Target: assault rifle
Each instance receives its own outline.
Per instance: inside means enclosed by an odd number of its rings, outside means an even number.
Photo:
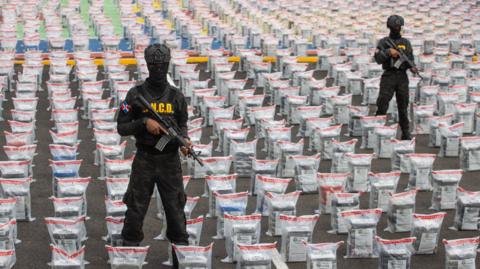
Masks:
[[[386,38],[386,42],[388,46],[398,51],[399,53],[399,58],[397,61],[394,66],[398,69],[401,65],[402,63],[407,62],[410,66],[411,68],[416,67],[415,63],[408,58],[404,51],[396,46],[392,39],[388,38]],[[417,75],[423,80],[423,78],[419,72],[417,71],[413,73]]]
[[[203,161],[199,157],[195,151],[188,145],[186,140],[180,135],[181,131],[175,121],[174,121],[169,117],[163,117],[154,110],[153,109],[148,101],[139,93],[136,98],[140,101],[141,105],[145,107],[160,125],[161,129],[164,133],[157,143],[155,147],[161,152],[167,144],[172,140],[177,139],[181,146],[188,149],[188,155],[190,156],[202,166],[204,166]]]

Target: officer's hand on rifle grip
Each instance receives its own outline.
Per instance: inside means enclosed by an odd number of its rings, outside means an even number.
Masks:
[[[399,57],[399,53],[396,49],[390,48],[389,51],[390,56],[394,58],[398,58]]]
[[[147,130],[150,134],[156,135],[160,135],[162,132],[162,128],[158,122],[150,118],[148,118],[145,123]]]
[[[416,74],[418,74],[419,71],[418,71],[417,67],[413,67],[409,70],[413,73]]]
[[[188,156],[189,155],[189,151],[191,150],[193,146],[192,147],[192,142],[190,140],[186,139],[186,140],[188,147],[181,147],[181,151],[184,156]]]

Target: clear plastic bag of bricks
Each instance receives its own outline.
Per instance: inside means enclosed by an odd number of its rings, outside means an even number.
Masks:
[[[378,268],[380,269],[401,268],[408,269],[412,268],[411,257],[414,252],[413,244],[415,243],[416,239],[415,237],[396,239],[391,240],[383,239],[377,236],[376,239],[378,247],[379,257],[379,264]]]
[[[457,198],[457,190],[461,179],[463,174],[463,170],[458,169],[454,170],[440,170],[432,171],[431,178],[433,189],[431,204],[432,204],[430,208],[435,210],[454,209],[456,204]]]
[[[225,246],[227,254],[227,257],[222,260],[222,262],[229,263],[233,262],[238,260],[239,254],[238,245],[243,244],[247,245],[258,244],[260,240],[261,228],[261,215],[258,214],[241,216],[237,216],[225,214],[225,227],[224,231],[225,237]]]
[[[3,250],[0,250],[0,264],[5,268],[9,268],[7,269],[13,268],[13,267],[17,261],[17,257],[15,251],[15,249],[7,249]]]
[[[433,164],[435,160],[436,156],[435,154],[423,154],[411,153],[406,155],[410,162],[410,172],[409,176],[408,189],[412,189],[425,190],[430,191],[432,187],[430,180],[430,176],[432,169]]]
[[[50,248],[52,251],[52,260],[48,265],[52,268],[73,268],[84,269],[86,264],[89,264],[84,259],[85,249],[84,245],[80,250],[76,251],[68,252],[57,246],[51,243]]]
[[[377,245],[375,239],[377,231],[377,225],[382,213],[382,209],[368,209],[364,210],[353,210],[340,213],[342,217],[346,220],[348,233],[346,248],[346,258],[368,258],[377,257]]]
[[[332,161],[331,172],[336,173],[349,172],[348,165],[348,158],[344,158],[347,153],[354,153],[356,144],[358,141],[358,139],[350,139],[352,140],[342,142],[338,140],[332,140]]]
[[[246,244],[237,244],[238,252],[238,256],[236,269],[272,269],[272,255],[273,251],[276,251],[276,242],[274,243],[265,243],[248,245]]]
[[[208,269],[212,269],[212,256],[213,242],[209,245],[204,247],[202,246],[189,246],[173,245],[173,248],[176,254],[179,264],[179,269],[197,268]]]
[[[106,214],[107,216],[120,217],[124,216],[126,211],[127,211],[127,207],[123,200],[112,200],[108,198],[106,198],[104,202],[105,202]]]
[[[471,268],[475,268],[476,264],[475,260],[477,255],[477,249],[480,241],[480,237],[475,237],[471,238],[465,238],[461,239],[449,240],[443,239],[443,243],[445,247],[445,258],[446,268],[453,269]]]
[[[33,221],[35,218],[32,217],[31,201],[31,193],[30,186],[33,180],[30,176],[26,178],[14,178],[10,179],[0,178],[0,197],[4,199],[12,198],[16,198],[15,211],[15,219],[23,221]]]
[[[310,118],[306,119],[306,128],[305,137],[310,137],[309,141],[308,150],[311,151],[316,150],[318,151],[320,144],[320,137],[318,134],[317,129],[325,128],[330,127],[333,122],[333,117],[329,117],[327,118]]]
[[[80,196],[76,197],[70,197],[64,198],[50,197],[50,200],[52,200],[54,208],[55,217],[64,218],[75,218],[83,216],[86,216],[86,202],[84,196]]]
[[[283,141],[279,141],[274,144],[274,156],[279,157],[280,161],[278,169],[278,175],[282,177],[294,177],[294,163],[290,156],[297,155],[303,155],[304,141],[302,138],[301,140],[297,142]]]
[[[400,178],[401,172],[399,171],[392,171],[394,172],[378,173],[369,172],[369,180],[371,188],[370,192],[369,203],[369,208],[381,208],[385,213],[388,209],[389,202],[391,195],[395,193],[397,188],[398,182]]]
[[[460,101],[459,99],[459,95],[458,93],[450,92],[439,92],[437,96],[438,100],[438,104],[437,114],[444,116],[442,115],[454,114],[455,110],[454,104]]]
[[[202,166],[192,158],[187,158],[187,164],[188,170],[187,174],[192,175],[193,178],[197,179],[205,177],[206,171],[206,167]],[[213,145],[213,141],[209,141],[211,142],[207,144],[203,144],[195,143],[193,145],[197,154],[200,158],[207,158],[212,157]]]
[[[281,178],[271,177],[263,175],[257,175],[256,178],[257,193],[256,206],[256,213],[260,213],[264,216],[268,216],[269,209],[268,208],[268,204],[265,195],[267,192],[280,194],[284,194],[289,184],[292,179],[290,178]]]
[[[216,157],[203,158],[204,168],[205,166],[207,176],[205,177],[207,178],[212,175],[214,176],[219,175],[226,175],[230,174],[231,166],[233,160],[233,156],[218,156]],[[204,183],[204,192],[202,196],[205,197],[209,196],[208,183],[206,180]]]
[[[255,121],[253,112],[252,114],[251,112],[251,108],[255,108],[262,107],[263,104],[265,99],[265,95],[250,95],[246,96],[242,95],[238,95],[238,108],[237,112],[240,118],[245,118],[248,125],[254,125]],[[246,91],[248,90],[243,90]]]
[[[305,243],[307,251],[307,269],[315,269],[322,268],[337,269],[337,249],[345,242],[340,241],[335,243]]]
[[[255,119],[254,123],[255,127],[255,138],[267,138],[267,130],[270,128],[277,128],[286,127],[286,122],[284,119],[278,120],[274,120],[273,118],[275,111],[275,106],[268,107],[249,108],[250,112],[255,114]],[[268,145],[265,139],[263,151],[266,151]],[[269,112],[266,115],[265,112]]]
[[[10,226],[13,230],[7,229],[4,231],[9,231],[8,236],[11,236],[13,243],[18,243],[22,242],[17,238],[17,230],[16,211],[15,206],[16,208],[16,199],[14,198],[8,198],[4,199],[0,199],[0,219],[2,219],[4,223],[10,223],[4,227],[7,228],[6,226]],[[6,232],[5,235],[7,235],[7,234]],[[11,235],[10,233],[11,230]]]
[[[358,154],[348,153],[344,156],[348,159],[348,163],[350,176],[347,181],[346,190],[350,192],[364,192],[369,191],[368,173],[371,171],[371,162],[375,155],[373,154]]]
[[[190,246],[198,246],[200,242],[204,220],[204,216],[199,216],[198,218],[192,219],[187,218],[186,222],[187,228],[187,232],[189,236],[188,240]],[[173,262],[173,259],[172,252],[167,250],[168,254],[168,260],[162,263],[163,265],[172,266]],[[166,249],[171,250],[172,248],[171,242],[168,242],[168,247]]]
[[[37,112],[36,110],[28,111],[23,111],[12,109],[10,112],[12,116],[12,120],[17,121],[30,122],[35,121]]]
[[[362,129],[360,119],[364,116],[368,116],[369,108],[368,106],[348,106],[349,110],[349,119],[348,124],[349,136],[354,137],[361,136],[362,134]]]
[[[18,98],[12,97],[12,99],[13,105],[16,110],[25,111],[32,111],[37,109],[38,99],[38,97],[32,98]]]
[[[80,217],[75,219],[71,219],[57,218],[50,217],[44,219],[50,236],[51,242],[57,246],[68,252],[79,251],[87,237],[85,222],[86,217]]]
[[[125,193],[127,189],[129,182],[130,178],[106,178],[105,180],[108,198],[112,199],[113,200],[122,200]],[[58,181],[59,183],[62,181]],[[64,179],[67,180],[69,179]]]
[[[116,130],[98,130],[94,129],[94,136],[95,142],[100,144],[107,145],[116,145],[120,144],[121,140],[121,136],[118,134]],[[73,145],[72,146],[77,144],[77,140]],[[52,137],[53,139],[53,135],[52,133]],[[62,143],[60,144],[64,144],[66,143]]]
[[[463,130],[463,134],[469,134],[473,132],[474,131],[475,123],[475,114],[477,106],[477,104],[475,103],[456,103],[455,106],[455,121],[458,122],[462,122],[464,123]]]
[[[476,171],[480,170],[480,136],[474,136],[472,137],[462,137],[460,143],[460,168],[466,171]]]
[[[269,213],[268,216],[268,229],[266,233],[267,235],[272,236],[281,235],[282,227],[280,219],[280,215],[285,215],[296,216],[296,205],[301,192],[297,192],[293,192],[284,194],[277,194],[269,192],[265,193],[265,197],[268,204]]]
[[[436,104],[437,104],[437,95],[439,91],[439,86],[437,85],[424,85],[426,86],[421,86],[419,89],[419,102],[421,105]]]
[[[135,269],[133,268],[141,269],[145,263],[146,264],[145,260],[149,250],[149,246],[141,247],[115,247],[106,245],[106,249],[108,254],[109,259],[109,263],[112,269],[123,268],[130,268]]]
[[[52,169],[52,175],[55,179],[55,177],[62,178],[67,178],[78,177],[79,175],[79,170],[83,160],[58,161],[54,161],[50,160],[50,165]],[[1,165],[0,168],[1,170]]]
[[[107,229],[107,236],[103,237],[104,240],[108,242],[106,243],[111,246],[122,246],[123,244],[123,239],[121,234],[124,224],[124,217],[107,217],[105,218]]]
[[[266,129],[266,139],[265,139],[267,147],[267,157],[270,159],[274,159],[279,155],[275,156],[276,151],[278,153],[277,144],[280,141],[291,141],[292,134],[291,133],[291,127],[272,127],[274,128],[270,128]]]
[[[218,144],[215,150],[224,153],[223,155],[229,155],[230,148],[229,146],[231,141],[235,140],[239,142],[246,141],[250,128],[241,128],[243,120],[242,119],[236,120],[232,120],[221,118],[214,121],[214,127],[219,138]]]
[[[319,206],[318,213],[323,214],[330,214],[332,210],[332,201],[334,193],[338,193],[345,192],[345,184],[349,174],[347,173],[317,173],[317,177],[319,193]]]
[[[232,139],[230,146],[230,151],[234,159],[233,164],[235,173],[237,173],[241,177],[247,177],[250,175],[252,168],[252,163],[251,158],[256,157],[257,141],[255,138],[255,140],[243,142],[238,142]]]
[[[52,156],[52,159],[56,161],[67,160],[75,160],[77,156],[78,144],[74,146],[62,145],[50,144],[49,147],[50,152]]]
[[[350,112],[349,107],[352,103],[352,93],[347,95],[333,96],[331,100],[333,108],[333,115],[336,124],[348,124],[349,122],[349,116]]]
[[[1,220],[0,221],[0,230],[1,234],[0,239],[0,249],[14,249],[16,244],[21,242],[16,238],[17,236],[17,223],[16,219],[3,219]]]
[[[375,144],[375,137],[374,133],[375,127],[382,126],[384,126],[386,122],[386,116],[364,116],[360,118],[360,121],[362,129],[362,143],[361,148],[366,149],[372,149]]]
[[[402,140],[392,139],[391,141],[392,145],[391,168],[392,171],[396,171],[398,170],[404,173],[410,173],[410,162],[407,156],[410,153],[414,153],[416,141],[414,137],[412,140]]]
[[[232,147],[231,145],[233,141],[240,142],[246,142],[248,134],[249,134],[250,128],[226,128],[223,126],[221,127],[223,130],[219,132],[222,134],[220,138],[219,143],[217,150],[218,152],[221,147],[221,151],[226,155],[230,154]],[[241,120],[235,120],[235,122],[241,123]]]
[[[211,109],[217,108],[221,108],[225,106],[226,98],[223,96],[203,96],[203,102],[201,108],[201,115],[206,118],[205,119],[205,126],[212,126],[213,124],[213,118],[211,114]]]
[[[319,168],[320,162],[320,154],[310,156],[302,155],[290,155],[288,159],[289,161],[293,161],[294,167],[294,175],[296,190],[298,190],[306,193],[310,193],[317,192],[318,185],[317,180],[317,172]]]
[[[106,159],[105,162],[105,176],[108,177],[129,177],[131,172],[132,166],[132,164],[134,156],[131,156],[133,157],[127,159],[121,160],[112,160]]]
[[[322,110],[322,106],[299,106],[301,107],[297,107],[297,114],[299,122],[299,131],[297,135],[297,136],[302,137],[309,137],[310,133],[307,134],[307,123],[308,119],[315,119],[320,117]]]
[[[285,112],[287,116],[287,121],[291,124],[299,124],[300,122],[299,115],[300,111],[297,110],[298,108],[299,107],[307,105],[307,96],[287,95],[285,101]]]
[[[213,194],[215,192],[223,194],[235,192],[236,188],[236,184],[237,174],[231,174],[229,175],[211,175],[206,177],[205,180],[207,195],[209,197],[208,206],[209,210],[207,216],[208,217],[212,217],[217,216],[216,205],[216,199]]]
[[[413,218],[413,214],[415,211],[415,202],[417,190],[412,190],[405,192],[392,194],[388,204],[387,221],[388,226],[385,230],[393,233],[398,232],[404,232],[411,231]]]
[[[456,210],[454,219],[454,223],[451,229],[456,230],[470,230],[475,231],[480,228],[479,218],[480,219],[480,191],[469,191],[462,188],[458,188],[458,197],[456,205]]]
[[[314,138],[313,142],[315,142],[314,148],[320,153],[322,158],[327,160],[332,158],[333,139],[338,140],[340,139],[340,135],[342,127],[341,123],[340,125],[337,125],[320,128],[316,128],[313,133]]]
[[[438,242],[443,221],[443,220],[447,213],[439,212],[441,213],[427,214],[413,214],[413,225],[411,233],[411,236],[417,239],[414,245],[415,250],[415,254],[435,254],[437,250]]]
[[[276,174],[279,161],[278,159],[272,160],[262,160],[254,158],[252,158],[252,167],[250,185],[250,191],[253,195],[257,194],[257,180],[256,182],[257,175],[260,175],[270,177],[274,177]]]
[[[217,234],[212,238],[217,239],[223,239],[225,236],[224,232],[225,214],[240,216],[245,215],[248,201],[248,192],[231,193],[221,194],[215,191],[214,195],[216,199],[217,224]]]
[[[430,130],[429,121],[429,120],[433,115],[434,114],[436,105],[432,104],[426,105],[415,105],[414,103],[413,107],[414,113],[414,130],[415,134],[419,135],[420,134],[428,134]]]
[[[8,159],[8,160],[15,161],[20,161],[24,160],[27,161],[32,161],[36,151],[37,147],[36,145],[25,145],[23,146],[3,146],[4,151]]]
[[[332,194],[333,198],[332,198],[331,221],[331,229],[328,233],[345,234],[348,232],[346,220],[341,213],[345,211],[355,210],[360,208],[360,193],[336,193],[336,192]]]
[[[306,261],[306,247],[304,242],[309,243],[312,241],[313,233],[314,228],[319,218],[319,215],[290,216],[285,215],[280,215],[280,220],[282,223],[282,237],[281,254],[283,258],[286,262],[295,262]]]
[[[4,131],[5,139],[6,141],[6,145],[11,146],[16,146],[29,145],[33,144],[34,140],[34,136],[33,131],[23,132],[19,133]]]
[[[429,140],[429,146],[432,147],[440,147],[441,143],[442,143],[441,139],[441,135],[439,129],[439,125],[442,124],[451,125],[453,122],[454,118],[454,114],[446,114],[448,115],[440,116],[433,116],[429,118],[430,123]]]
[[[374,147],[373,147],[375,155],[379,158],[390,158],[392,154],[392,144],[391,140],[396,138],[397,132],[398,124],[394,124],[389,126],[381,126],[375,127],[374,131],[375,141]]]
[[[440,157],[458,157],[460,149],[460,138],[463,134],[464,122],[460,122],[449,126],[450,125],[440,124],[439,129],[441,137],[441,142],[439,154]]]

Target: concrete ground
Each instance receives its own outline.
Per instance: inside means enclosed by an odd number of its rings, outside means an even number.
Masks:
[[[32,213],[36,220],[28,223],[23,222],[18,224],[18,235],[22,242],[16,246],[17,252],[17,262],[15,268],[48,268],[47,263],[51,260],[50,242],[44,218],[53,215],[52,202],[48,199],[51,195],[51,170],[48,165],[49,153],[48,144],[52,142],[48,131],[54,124],[50,119],[50,111],[46,111],[48,104],[46,90],[39,93],[40,99],[37,116],[36,131],[38,142],[37,155],[34,160],[35,166],[33,171],[36,182],[32,184]],[[94,130],[87,128],[87,120],[80,120],[79,137],[81,141],[79,159],[83,159],[80,175],[94,178],[87,191],[89,220],[87,222],[88,239],[86,243],[86,260],[90,262],[87,268],[96,269],[107,268],[107,256],[102,238],[106,233],[104,197],[106,193],[104,182],[96,179],[99,175],[99,168],[93,164],[95,144],[92,140]],[[156,212],[155,201],[153,200],[145,222],[144,229],[146,239],[142,244],[151,246],[147,259],[148,263],[144,268],[170,268],[161,264],[167,259],[167,242],[152,240],[161,231],[161,223],[155,216]],[[224,241],[211,239],[216,233],[216,219],[207,218],[204,225],[201,246],[214,242],[213,257],[213,268],[235,268],[235,264],[224,264],[219,261],[226,256]],[[313,242],[333,242],[347,239],[347,235],[333,235],[326,232],[330,229],[330,215],[321,215],[314,232]],[[444,268],[444,249],[441,243],[436,255],[413,256],[412,260],[413,268]],[[338,268],[377,268],[378,259],[344,259],[345,248],[343,245],[338,251]],[[446,210],[448,214],[444,221],[440,238],[452,239],[478,236],[479,232],[460,232],[447,229],[453,224],[454,210]],[[297,215],[312,214],[318,207],[318,194],[308,194],[300,197],[297,207]],[[480,172],[469,172],[464,174],[460,185],[469,190],[480,190],[479,178]],[[432,192],[421,192],[417,194],[416,207],[417,213],[434,213],[429,209]],[[434,169],[453,169],[459,167],[459,158],[437,158],[434,164]],[[378,235],[386,239],[408,237],[410,233],[400,233],[394,234],[384,231],[386,227],[386,217],[384,213],[378,225]],[[437,153],[439,149],[427,147],[427,136],[421,134],[417,139],[416,153]],[[204,180],[191,180],[186,191],[189,196],[202,195]],[[390,171],[390,159],[375,159],[372,164],[372,172]],[[191,217],[207,214],[207,198],[201,198]],[[277,241],[280,247],[280,237],[271,237],[264,235],[267,228],[267,217],[262,219],[262,233],[261,242],[270,242]],[[249,186],[249,178],[240,178],[237,183],[237,191],[247,191]],[[4,103],[4,119],[11,119],[9,111],[12,107],[11,94],[7,93],[8,102]],[[397,191],[403,190],[407,183],[408,175],[402,174]],[[9,130],[5,120],[0,125],[1,136],[0,145],[5,145],[3,130]],[[321,161],[320,171],[329,173],[331,161]],[[249,197],[247,213],[254,213],[255,197]],[[289,268],[296,269],[306,268],[306,263],[288,263]],[[211,131],[208,127],[203,133],[202,142],[206,143],[210,138]],[[128,139],[129,145],[126,156],[132,156],[134,140]],[[361,199],[363,208],[367,208],[369,194],[364,194]],[[72,82],[73,95],[79,96],[78,83]],[[48,78],[48,67],[44,68],[44,81]],[[345,127],[342,133],[342,140],[350,139],[345,136]],[[298,128],[294,128],[293,138],[297,142],[296,132]],[[264,158],[264,153],[258,149],[259,158]],[[357,152],[371,152],[371,150],[362,150],[357,147]],[[6,160],[6,156],[1,152],[0,160]],[[354,104],[359,104],[359,98],[354,98]],[[289,187],[288,192],[294,190],[293,184]],[[217,141],[213,141],[215,149]],[[41,87],[46,88],[44,82]],[[249,138],[253,138],[252,132]]]

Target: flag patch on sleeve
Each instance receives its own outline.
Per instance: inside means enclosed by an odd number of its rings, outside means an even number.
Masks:
[[[127,105],[129,104],[125,101],[124,101],[121,106],[120,108],[123,113],[127,114],[130,110],[130,105]]]

